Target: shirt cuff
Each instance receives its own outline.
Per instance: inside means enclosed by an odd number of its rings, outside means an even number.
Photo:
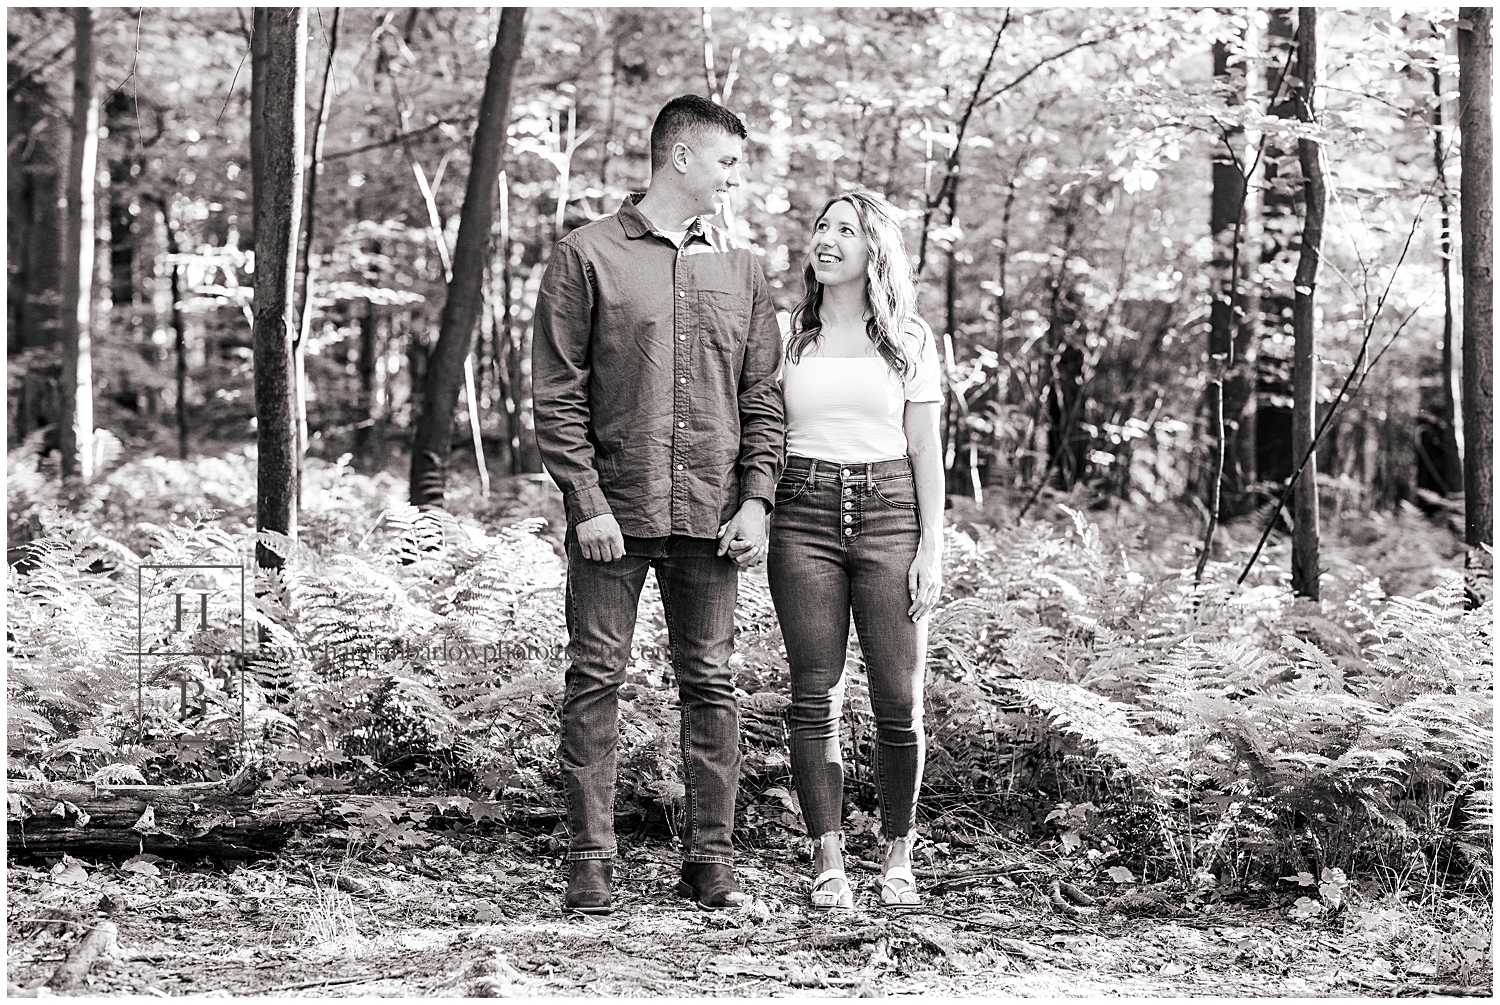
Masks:
[[[566,511],[573,526],[598,516],[611,513],[611,508],[598,485],[596,484],[567,494],[564,499]]]
[[[764,501],[766,510],[768,514],[774,507],[775,484],[767,477],[760,474],[755,474],[746,478],[741,486],[739,501],[741,508],[748,500],[757,499]]]

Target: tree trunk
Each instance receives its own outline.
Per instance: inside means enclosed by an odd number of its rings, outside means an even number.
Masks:
[[[1479,7],[1460,8],[1458,38],[1462,177],[1461,212],[1463,291],[1463,371],[1462,406],[1464,437],[1464,481],[1466,516],[1466,582],[1469,605],[1476,606],[1491,596],[1492,558],[1485,549],[1493,544],[1492,418],[1493,414],[1493,215],[1492,211],[1493,145],[1491,112],[1492,8]]]
[[[367,299],[362,314],[356,315],[351,319],[359,334],[357,368],[359,378],[358,421],[355,426],[354,439],[354,455],[362,464],[369,458],[375,415],[376,335],[377,322],[374,313],[374,307]]]
[[[187,384],[187,367],[184,320],[181,309],[180,266],[174,262],[171,267],[170,282],[171,310],[171,323],[173,328],[176,357],[176,415],[180,459],[188,458],[188,425],[186,394]],[[179,252],[175,221],[168,219],[166,223],[168,234],[168,255],[176,256]]]
[[[1434,160],[1439,206],[1440,253],[1443,273],[1444,313],[1441,358],[1442,378],[1437,420],[1438,457],[1435,466],[1445,494],[1462,490],[1462,463],[1458,440],[1458,411],[1454,346],[1455,334],[1452,280],[1452,259],[1453,255],[1451,197],[1446,174],[1446,156],[1441,71],[1435,66],[1431,72],[1434,96],[1433,127]]]
[[[329,33],[329,45],[314,137],[311,168],[306,181],[306,206],[301,278],[302,296],[298,330],[294,343],[294,371],[296,383],[297,439],[297,479],[298,501],[300,506],[303,458],[308,448],[306,350],[311,328],[313,288],[316,271],[313,265],[313,247],[317,186],[323,167],[324,145],[331,106],[333,76],[343,11],[341,7],[335,9]]]
[[[93,427],[91,334],[92,322],[92,278],[94,263],[94,191],[99,105],[94,87],[93,20],[91,7],[73,9],[75,33],[72,133],[66,188],[67,213],[65,227],[61,322],[62,341],[61,408],[59,436],[62,475],[89,479],[93,473]]]
[[[412,447],[410,489],[412,503],[423,506],[441,505],[445,494],[447,467],[452,445],[453,420],[481,305],[483,271],[509,114],[511,84],[521,54],[526,14],[525,8],[504,7],[483,95],[471,153],[470,169],[454,255],[454,268],[442,316],[440,334],[429,360],[421,412]]]
[[[256,41],[263,47],[262,73],[251,89],[262,94],[261,173],[254,178],[256,249],[254,331],[254,379],[257,420],[257,527],[295,538],[297,530],[296,495],[296,419],[294,406],[293,321],[298,224],[301,206],[306,30],[306,8],[257,9]],[[257,544],[257,563],[264,568],[280,567],[283,560],[270,549]]]
[[[1318,140],[1304,137],[1298,140],[1299,159],[1304,181],[1304,217],[1299,258],[1295,275],[1293,319],[1294,339],[1293,447],[1295,459],[1307,458],[1294,490],[1294,518],[1292,566],[1293,594],[1319,600],[1319,510],[1316,453],[1313,449],[1317,418],[1317,372],[1315,310],[1325,203],[1324,179]],[[1311,125],[1316,122],[1314,105],[1317,70],[1317,8],[1302,7],[1298,16],[1298,119]]]
[[[256,7],[252,9],[251,60],[252,69],[251,88],[251,110],[249,136],[252,194],[252,212],[251,229],[246,246],[254,247],[259,231],[260,207],[253,191],[264,174],[265,130],[264,125],[265,92],[269,55],[269,40],[268,19],[271,8]]]
[[[1258,314],[1260,334],[1272,336],[1271,345],[1290,342],[1293,299],[1285,281],[1274,277],[1289,273],[1298,233],[1297,208],[1300,187],[1287,177],[1296,161],[1294,152],[1282,150],[1273,137],[1264,144],[1264,183],[1262,188],[1260,257],[1262,281]],[[1291,119],[1298,117],[1292,83],[1298,77],[1292,8],[1269,8],[1265,50],[1266,67],[1267,113],[1273,117]],[[1256,469],[1259,478],[1285,482],[1296,463],[1290,434],[1291,422],[1286,408],[1263,402],[1264,410],[1256,409]],[[1291,396],[1285,357],[1273,351],[1253,369],[1250,384],[1257,389],[1263,384],[1277,396]]]
[[[1211,507],[1212,520],[1240,515],[1250,508],[1245,491],[1255,479],[1253,441],[1247,451],[1243,441],[1253,435],[1253,395],[1257,324],[1248,295],[1252,287],[1249,267],[1255,250],[1248,238],[1249,191],[1245,174],[1250,168],[1243,129],[1226,129],[1213,153],[1210,222],[1214,253],[1213,270],[1215,288],[1211,308],[1209,342],[1210,371],[1217,376],[1209,383],[1207,405],[1211,421],[1222,424],[1213,448],[1219,459],[1213,468],[1220,474],[1209,494],[1218,494],[1218,505]],[[1223,41],[1213,44],[1213,72],[1217,81],[1230,90],[1229,105],[1242,105],[1247,97],[1248,74],[1244,60],[1231,66],[1232,47]]]

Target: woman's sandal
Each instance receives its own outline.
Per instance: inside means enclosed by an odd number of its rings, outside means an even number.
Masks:
[[[843,868],[839,867],[825,870],[812,880],[810,897],[811,907],[821,910],[831,910],[836,909],[853,910],[853,889]],[[822,889],[827,885],[835,882],[841,883],[843,888],[835,890]],[[815,860],[822,839],[813,842],[812,853]],[[843,837],[840,831],[839,836],[840,851],[843,847]]]
[[[920,897],[916,885],[916,879],[910,866],[897,866],[886,870],[880,878],[879,885],[880,902],[882,906],[892,908],[907,908],[920,906]],[[907,840],[908,853],[914,849],[914,843],[909,836]],[[897,882],[905,885],[898,887]]]
[[[879,887],[880,901],[882,906],[896,908],[915,907],[920,906],[920,899],[913,871],[909,867],[899,866],[890,869],[881,877]],[[894,883],[904,883],[905,887],[897,887]]]
[[[820,874],[812,881],[811,904],[813,908],[823,910],[841,909],[853,910],[853,890],[842,867],[827,870]],[[822,889],[826,885],[837,881],[843,885],[838,891]]]

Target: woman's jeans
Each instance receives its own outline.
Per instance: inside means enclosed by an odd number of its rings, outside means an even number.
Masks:
[[[668,629],[671,659],[679,690],[686,820],[683,836],[684,862],[734,864],[731,837],[740,770],[739,719],[730,664],[739,569],[731,559],[716,555],[718,541],[675,536],[662,538],[625,538],[626,556],[609,563],[586,560],[570,527],[566,537],[568,559],[565,610],[569,639],[565,697],[561,712],[562,740],[559,755],[567,804],[570,844],[567,860],[610,859],[615,855],[614,806],[619,731],[617,691],[624,679],[636,622],[638,605],[648,568],[656,571]]]
[[[907,576],[918,549],[920,534],[913,476],[908,459],[846,464],[789,456],[778,486],[771,524],[768,570],[770,588],[787,649],[791,673],[790,740],[792,767],[806,826],[813,837],[841,829],[843,776],[839,736],[846,652],[852,611],[866,667],[877,733],[875,771],[883,835],[889,840],[908,835],[915,825],[915,810],[925,759],[922,697],[928,618],[913,624]]]

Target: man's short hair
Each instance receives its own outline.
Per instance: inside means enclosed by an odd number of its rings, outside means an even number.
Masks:
[[[669,162],[673,145],[687,136],[689,141],[708,132],[717,130],[742,139],[749,137],[746,128],[738,117],[723,107],[699,95],[687,94],[675,98],[666,103],[657,114],[651,133],[651,157],[653,174]]]

